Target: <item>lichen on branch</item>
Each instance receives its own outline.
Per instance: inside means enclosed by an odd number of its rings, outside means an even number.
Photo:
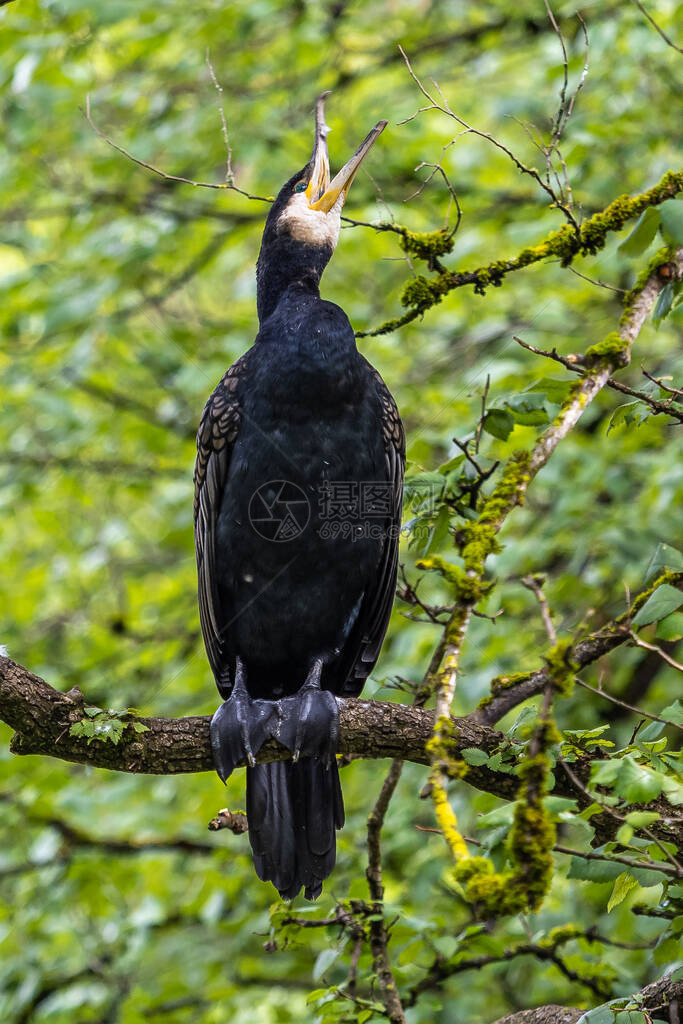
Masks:
[[[552,257],[559,259],[563,267],[569,266],[575,257],[595,254],[605,246],[609,235],[619,231],[631,220],[637,217],[646,209],[660,204],[683,190],[683,171],[670,170],[665,173],[657,185],[641,194],[619,196],[606,207],[585,220],[577,230],[568,224],[552,232],[537,245],[522,249],[516,256],[506,260],[496,260],[470,271],[453,271],[442,268],[431,279],[419,274],[405,285],[400,300],[407,312],[400,317],[389,320],[371,331],[359,333],[359,337],[387,334],[410,322],[443,300],[452,291],[463,286],[472,286],[476,294],[483,295],[488,287],[500,287],[508,274]],[[438,258],[452,249],[453,239],[444,231],[415,234],[398,224],[393,228],[401,237],[401,247],[412,256],[436,267]]]

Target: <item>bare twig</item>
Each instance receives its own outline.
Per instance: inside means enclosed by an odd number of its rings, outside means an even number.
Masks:
[[[211,832],[226,829],[231,831],[236,835],[240,835],[248,832],[248,821],[245,813],[241,811],[236,812],[232,812],[227,808],[223,808],[217,814],[208,824],[208,828]]]
[[[683,414],[669,404],[673,399],[664,402],[655,399],[643,392],[638,391],[609,376],[606,385],[611,389],[637,399],[641,401],[652,409],[654,414],[662,414],[667,415],[683,423]],[[562,356],[556,349],[546,350],[534,346],[513,334],[513,340],[528,351],[551,359],[559,363],[571,371],[578,374],[584,373],[585,369],[580,356],[574,355]]]
[[[548,941],[521,943],[499,953],[449,961],[442,956],[438,956],[423,978],[412,987],[405,1001],[406,1006],[413,1006],[422,992],[440,988],[448,978],[466,971],[479,970],[489,965],[506,962],[522,956],[533,956],[540,960],[553,963],[569,980],[587,987],[597,996],[602,998],[609,993],[599,981],[592,978],[585,979],[578,974],[567,964],[558,951],[561,946],[581,936],[566,935],[553,942]]]
[[[426,88],[415,72],[404,49],[399,44],[399,49],[411,77],[420,91],[429,102],[429,106],[420,108],[412,117],[405,119],[400,124],[410,120],[418,114],[430,110],[436,110],[449,117],[462,127],[466,133],[471,133],[485,139],[508,156],[520,172],[532,177],[546,193],[552,201],[563,213],[574,229],[578,232],[579,227],[571,211],[557,194],[543,179],[535,168],[529,168],[520,161],[510,149],[489,133],[481,131],[473,127],[453,112],[438,85],[434,82],[440,101],[435,98]]]
[[[578,271],[574,267],[569,267],[570,272],[576,276],[596,286],[622,295],[627,293],[627,289],[620,288],[606,283],[597,279],[594,279]]]
[[[416,172],[424,168],[431,168],[431,172],[427,178],[423,181],[417,190],[404,200],[405,204],[420,195],[437,173],[442,177],[456,210],[456,222],[449,232],[449,237],[453,237],[457,232],[462,219],[462,211],[456,191],[449,179],[444,169],[440,163],[432,163],[424,161],[415,167]]]
[[[213,189],[230,190],[235,192],[250,200],[268,202],[272,202],[268,198],[251,194],[241,189],[231,182],[215,183],[209,183],[198,181],[181,176],[169,174],[153,165],[136,157],[126,149],[115,142],[98,128],[92,119],[90,111],[90,98],[89,93],[86,97],[86,105],[84,113],[85,118],[92,130],[111,147],[133,162],[165,180],[188,184],[194,187],[201,187]]]
[[[225,182],[231,185],[234,184],[234,176],[232,168],[232,152],[229,140],[227,125],[222,102],[222,96],[223,90],[216,77],[210,58],[209,48],[207,46],[206,55],[206,63],[213,83],[219,95],[219,103],[218,107],[221,121],[222,131],[227,156],[226,165]]]
[[[644,376],[649,380],[671,395],[676,398],[683,398],[683,390],[665,384],[662,378],[656,378],[650,374],[641,366],[641,370]]]
[[[394,759],[380,791],[379,795],[367,822],[368,867],[366,873],[370,894],[373,904],[371,918],[369,923],[370,947],[382,997],[388,1019],[394,1024],[405,1024],[405,1016],[392,970],[388,951],[389,935],[384,914],[384,892],[382,872],[381,839],[381,831],[390,801],[394,793],[402,772],[403,762],[398,759]]]
[[[683,49],[673,42],[655,21],[638,0],[631,0],[634,4],[641,12],[667,44],[679,53],[683,54]]]
[[[525,587],[533,592],[539,605],[541,615],[546,632],[552,646],[557,643],[557,634],[551,618],[548,602],[543,590],[544,578],[538,575],[529,574],[529,575],[522,577],[520,581]]]
[[[594,687],[577,677],[574,677],[574,681],[579,685],[598,696],[611,702],[618,706],[645,718],[662,723],[683,732],[683,728],[676,723],[645,711],[621,700],[607,693],[603,690]]]
[[[554,845],[554,851],[567,855],[590,860],[601,860],[609,862],[616,861],[632,868],[654,870],[677,877],[679,873],[673,866],[663,862],[650,859],[640,860],[613,853],[607,854],[598,853],[591,851],[579,851],[558,844]]]
[[[658,646],[650,643],[642,639],[631,629],[630,634],[631,639],[636,646],[643,648],[656,653],[669,665],[678,671],[683,672],[683,665],[675,660]]]

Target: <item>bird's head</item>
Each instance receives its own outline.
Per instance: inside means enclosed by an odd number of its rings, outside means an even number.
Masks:
[[[285,184],[273,203],[266,222],[257,267],[258,299],[259,318],[263,320],[274,309],[283,290],[294,281],[308,279],[317,284],[337,245],[341,223],[341,213],[352,182],[365,156],[386,126],[386,121],[378,122],[340,171],[331,180],[327,140],[328,128],[325,122],[324,105],[328,93],[323,93],[316,102],[314,147],[310,161]]]

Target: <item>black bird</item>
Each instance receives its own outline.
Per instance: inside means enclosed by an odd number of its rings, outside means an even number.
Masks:
[[[282,187],[267,217],[257,267],[257,304],[260,329],[253,345],[225,374],[205,407],[198,433],[195,475],[195,530],[201,627],[209,661],[223,702],[211,721],[211,741],[217,772],[224,781],[237,764],[246,761],[249,834],[258,877],[273,882],[284,899],[294,898],[303,885],[307,899],[316,899],[335,862],[335,830],[343,827],[344,809],[336,761],[339,697],[358,696],[378,657],[391,610],[396,578],[405,449],[403,429],[395,403],[379,374],[358,351],[350,322],[341,307],[320,298],[319,281],[338,241],[343,204],[356,171],[387,122],[378,122],[343,169],[330,181],[323,96],[317,101],[315,143],[311,161]],[[293,761],[255,765],[254,756],[270,736],[293,752]]]

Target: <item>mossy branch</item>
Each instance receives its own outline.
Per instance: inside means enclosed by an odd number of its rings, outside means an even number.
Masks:
[[[427,683],[437,694],[433,735],[427,746],[431,767],[429,784],[439,825],[456,864],[455,881],[463,886],[465,896],[488,917],[539,907],[552,879],[552,849],[556,835],[542,803],[550,772],[547,750],[558,737],[550,713],[553,692],[565,693],[578,666],[571,657],[571,644],[566,640],[559,641],[548,654],[544,681],[546,700],[521,774],[521,783],[509,847],[511,870],[496,874],[490,860],[470,855],[447,796],[447,780],[464,775],[464,765],[447,752],[453,729],[450,713],[464,639],[474,607],[489,588],[484,576],[487,557],[501,549],[497,537],[511,510],[523,503],[529,484],[551,456],[558,444],[575,426],[586,407],[605,385],[614,369],[629,363],[631,346],[664,285],[659,266],[672,255],[668,251],[649,265],[627,297],[618,330],[587,350],[582,361],[587,372],[573,386],[556,419],[529,451],[517,451],[509,460],[495,489],[481,503],[477,520],[460,532],[459,547],[463,566],[453,565],[438,555],[419,561],[418,568],[439,572],[455,592],[455,600],[438,649],[443,652],[441,663],[429,673]],[[683,275],[683,249],[675,254],[674,275]]]
[[[615,199],[606,207],[585,220],[577,231],[570,224],[552,232],[536,246],[524,248],[518,255],[507,260],[497,260],[470,271],[454,271],[443,269],[431,278],[420,275],[409,281],[404,288],[400,301],[408,310],[400,317],[389,320],[373,330],[359,333],[359,337],[387,334],[412,321],[443,300],[452,290],[471,285],[475,293],[483,295],[488,287],[500,287],[508,274],[554,256],[565,268],[578,256],[592,255],[603,249],[610,234],[617,232],[646,209],[660,204],[683,190],[683,171],[668,171],[654,188],[634,196],[623,195]],[[432,265],[453,247],[454,241],[446,232],[413,233],[399,225],[393,227],[401,236],[401,247],[415,258],[423,260]]]
[[[126,728],[117,743],[107,740],[91,740],[71,733],[71,725],[86,720],[86,701],[77,687],[64,694],[13,660],[0,656],[0,719],[16,731],[9,747],[14,754],[51,756],[67,761],[128,773],[163,775],[213,771],[209,732],[210,716],[171,718],[128,716],[127,720],[147,727],[142,733]],[[349,699],[340,702],[340,752],[370,759],[397,758],[426,766],[430,761],[427,746],[433,731],[433,712],[424,708],[386,702]],[[463,749],[475,747],[490,754],[503,742],[503,734],[478,722],[476,715],[451,718],[452,732],[443,750],[450,760],[459,760]],[[467,784],[510,801],[517,796],[518,778],[481,766],[467,765]],[[672,809],[661,798],[642,808],[660,812],[661,820],[651,827],[670,840]],[[289,759],[291,753],[271,740],[256,757],[260,763]],[[553,794],[582,798],[582,795],[562,773],[557,773]],[[590,758],[575,762],[572,769],[584,784],[590,780]]]
[[[632,618],[661,584],[683,587],[683,572],[666,570],[661,573],[644,589],[634,597],[627,611],[595,632],[571,644],[564,642],[560,651],[557,647],[546,656],[544,667],[533,671],[511,673],[495,677],[491,682],[491,693],[480,701],[477,709],[470,717],[488,726],[495,726],[505,714],[524,701],[542,692],[552,680],[553,673],[557,670],[557,662],[552,655],[560,656],[565,678],[591,664],[630,639]]]

